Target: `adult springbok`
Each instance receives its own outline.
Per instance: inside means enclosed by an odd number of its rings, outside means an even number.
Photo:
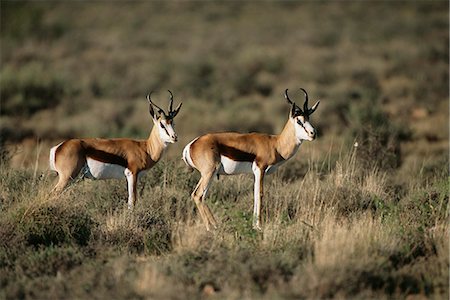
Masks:
[[[174,119],[181,107],[182,103],[173,111],[173,94],[169,91],[170,95],[168,113],[153,103],[149,94],[147,98],[149,105],[149,111],[154,125],[147,140],[137,140],[125,138],[109,139],[92,138],[80,139],[69,139],[50,149],[50,168],[58,173],[59,179],[53,191],[60,192],[83,170],[85,177],[96,179],[109,179],[126,177],[128,185],[128,208],[133,209],[137,196],[137,186],[138,176],[155,165],[160,159],[168,144],[177,142],[177,136],[174,130]]]
[[[302,87],[305,97],[305,101],[302,109],[289,99],[287,88],[284,95],[291,107],[289,118],[282,131],[279,135],[272,135],[260,133],[252,133],[244,134],[232,132],[212,133],[198,137],[189,143],[183,150],[183,159],[189,167],[197,169],[201,174],[201,178],[191,195],[196,205],[202,219],[209,232],[211,226],[216,227],[217,223],[213,215],[204,200],[212,178],[217,175],[231,175],[247,173],[254,173],[254,195],[253,228],[261,231],[261,203],[263,196],[263,181],[265,174],[273,173],[279,166],[291,158],[298,150],[303,140],[313,141],[316,136],[316,132],[309,121],[309,117],[318,108],[319,100],[312,108],[308,108],[308,94]]]

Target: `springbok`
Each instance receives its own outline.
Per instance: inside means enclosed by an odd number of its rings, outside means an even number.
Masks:
[[[208,232],[211,224],[215,229],[217,222],[204,200],[213,176],[254,173],[254,195],[253,228],[261,231],[261,219],[260,215],[263,192],[263,181],[265,174],[271,174],[282,164],[294,156],[303,140],[313,141],[317,134],[309,121],[309,117],[318,107],[319,101],[309,110],[308,105],[308,94],[302,87],[305,97],[305,101],[302,109],[289,99],[287,88],[284,95],[291,107],[289,118],[282,131],[279,135],[272,135],[260,133],[252,133],[244,134],[232,132],[212,133],[198,137],[189,143],[183,150],[183,159],[188,167],[197,169],[201,173],[201,178],[191,195]]]
[[[126,177],[128,185],[128,208],[133,209],[137,196],[137,185],[138,177],[145,171],[153,167],[160,159],[168,144],[177,142],[177,136],[174,130],[174,119],[181,107],[182,103],[173,111],[173,95],[169,90],[170,96],[167,114],[151,100],[151,92],[147,97],[149,104],[149,109],[154,125],[147,140],[137,140],[125,138],[109,139],[92,138],[80,139],[69,139],[50,149],[50,168],[58,173],[59,179],[52,192],[61,192],[82,170],[87,178],[100,179],[109,179]],[[154,106],[158,110],[155,114]]]

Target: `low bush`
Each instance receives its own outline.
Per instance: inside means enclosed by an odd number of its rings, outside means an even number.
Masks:
[[[85,259],[84,255],[79,248],[70,246],[44,246],[37,249],[29,249],[23,253],[16,259],[14,268],[16,273],[30,278],[42,276],[57,276],[58,272],[66,272],[82,264]]]
[[[34,64],[29,64],[20,69],[16,69],[10,66],[5,67],[2,71],[0,84],[2,87],[0,94],[2,101],[2,107],[0,113],[3,115],[10,115],[28,117],[40,110],[51,107],[55,107],[67,93],[67,89],[66,84],[60,75],[55,74],[49,70],[46,70],[42,64],[36,63]]]
[[[17,229],[24,235],[28,245],[37,247],[42,245],[45,246],[67,244],[87,245],[91,237],[91,233],[94,222],[86,211],[74,211],[73,208],[69,208],[59,204],[51,203],[32,207],[28,210],[21,210],[21,213],[17,214],[15,218],[21,218]]]
[[[402,160],[400,148],[400,141],[405,140],[408,133],[401,129],[398,124],[393,123],[381,109],[377,100],[372,100],[364,99],[359,101],[350,103],[347,115],[350,125],[350,138],[357,142],[358,155],[358,159],[365,168],[370,169],[376,167],[384,170],[397,168],[401,164]]]

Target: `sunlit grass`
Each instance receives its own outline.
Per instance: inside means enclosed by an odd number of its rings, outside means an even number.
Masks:
[[[206,231],[189,196],[196,181],[184,182],[194,173],[186,173],[179,162],[168,161],[146,176],[141,184],[146,183],[140,193],[140,199],[134,211],[127,211],[125,181],[84,181],[75,183],[60,196],[47,197],[52,182],[46,179],[32,187],[31,174],[10,169],[3,170],[2,190],[36,191],[34,195],[22,192],[8,201],[8,193],[2,198],[1,235],[1,265],[4,285],[3,296],[10,297],[22,292],[30,296],[64,295],[63,291],[38,291],[32,288],[36,284],[61,286],[60,276],[66,278],[64,285],[68,295],[87,296],[90,290],[79,290],[92,277],[82,277],[95,264],[97,277],[101,280],[88,283],[105,297],[116,290],[104,290],[106,281],[117,282],[126,279],[127,283],[121,285],[121,293],[138,296],[175,297],[179,291],[186,290],[188,295],[195,297],[212,292],[222,298],[271,296],[282,297],[378,297],[383,296],[403,297],[409,294],[442,296],[449,292],[444,283],[449,280],[445,269],[448,264],[448,183],[437,180],[432,183],[415,186],[400,199],[389,190],[387,173],[377,170],[366,170],[355,160],[355,150],[351,150],[320,178],[311,168],[305,177],[286,181],[280,175],[267,180],[268,192],[264,202],[264,230],[258,233],[251,228],[252,209],[251,178],[237,177],[223,178],[212,186],[210,196],[206,200],[219,220],[219,228],[212,232]],[[23,280],[34,282],[29,285],[22,285]]]
[[[111,298],[116,299],[194,299],[209,297],[219,299],[321,299],[325,298],[358,299],[448,298],[449,294],[448,57],[448,2],[279,2],[243,3],[199,2],[33,3],[1,1],[1,16],[0,195],[0,298],[17,299]],[[227,131],[280,133],[290,110],[282,94],[287,87],[300,107],[304,98],[298,87],[306,88],[312,101],[320,99],[322,104],[310,120],[318,132],[318,140],[302,145],[298,154],[265,181],[262,233],[252,230],[253,177],[244,175],[214,179],[206,200],[220,224],[215,231],[207,233],[190,195],[199,178],[199,173],[188,173],[180,159],[182,148],[195,137],[210,131]],[[152,125],[145,95],[154,89],[154,100],[164,108],[167,104],[167,88],[173,91],[176,102],[183,101],[183,107],[175,121],[179,142],[170,146],[162,160],[144,176],[138,186],[139,199],[134,210],[128,211],[126,179],[105,181],[78,180],[60,195],[48,196],[56,178],[48,169],[48,148],[70,137],[121,137],[147,139]]]

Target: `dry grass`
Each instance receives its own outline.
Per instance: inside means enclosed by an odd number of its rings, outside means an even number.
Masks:
[[[92,3],[17,3],[1,1],[1,11],[0,203],[0,298],[13,299],[71,298],[170,299],[203,298],[230,299],[312,299],[325,298],[358,299],[449,298],[449,288],[448,65],[448,3],[436,1],[348,3],[335,2],[227,3],[160,2]],[[295,158],[266,179],[266,194],[263,206],[263,232],[252,230],[252,176],[223,177],[212,184],[207,201],[221,225],[214,233],[207,233],[189,196],[200,176],[186,172],[179,155],[183,146],[198,135],[211,131],[280,132],[289,112],[281,93],[288,87],[294,100],[302,101],[302,95],[293,91],[301,86],[308,90],[311,100],[321,99],[321,105],[311,119],[320,136],[314,143],[304,143]],[[126,185],[124,181],[79,181],[59,196],[48,197],[55,175],[48,172],[48,148],[65,138],[90,136],[146,138],[151,128],[145,94],[154,89],[157,103],[167,102],[166,88],[173,90],[176,100],[184,103],[175,125],[181,141],[169,148],[167,154],[139,184],[139,201],[133,213],[126,210]]]
[[[359,165],[353,150],[339,160],[321,179],[315,170],[322,162],[316,162],[305,177],[286,181],[279,175],[267,180],[268,191],[264,207],[264,231],[256,232],[251,229],[251,183],[248,177],[221,179],[221,184],[213,184],[208,201],[220,222],[219,228],[212,233],[205,230],[188,195],[195,182],[173,189],[174,182],[189,181],[189,176],[174,162],[161,163],[160,169],[148,174],[141,195],[141,200],[133,212],[127,211],[125,183],[121,181],[98,182],[90,181],[75,183],[63,196],[56,198],[44,197],[50,188],[48,179],[34,185],[20,178],[25,175],[13,170],[3,170],[2,190],[37,189],[38,193],[32,197],[23,192],[9,202],[7,193],[2,199],[1,236],[3,241],[1,251],[3,296],[8,298],[22,295],[33,298],[73,296],[83,298],[93,294],[102,297],[113,296],[145,298],[176,298],[211,296],[222,298],[244,297],[291,298],[405,297],[412,294],[438,298],[448,294],[448,189],[448,181],[417,185],[401,196],[392,192],[388,183],[388,174],[378,170],[367,171]],[[157,180],[159,172],[167,172],[165,183]]]

